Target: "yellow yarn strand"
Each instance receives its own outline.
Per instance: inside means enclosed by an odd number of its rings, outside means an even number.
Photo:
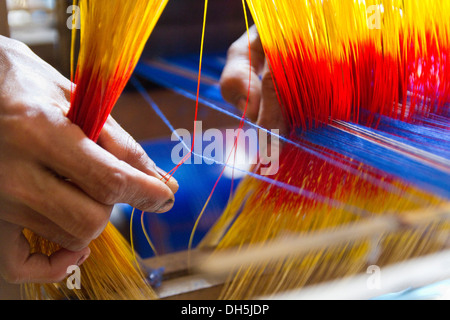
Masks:
[[[334,230],[361,222],[370,222],[376,218],[395,216],[399,223],[411,213],[448,204],[448,200],[420,189],[415,186],[351,159],[346,159],[357,170],[357,174],[345,172],[318,158],[299,150],[292,151],[290,161],[281,160],[280,173],[272,178],[318,195],[337,200],[347,206],[338,206],[328,201],[320,201],[252,177],[245,177],[224,213],[201,243],[200,248],[215,248],[210,260],[231,249],[244,255],[249,247],[260,248],[293,235],[311,235],[319,231]],[[268,65],[282,71],[273,76],[279,92],[288,94],[296,90],[294,82],[286,80],[288,70],[284,69],[280,57],[289,56],[293,61],[322,59],[330,70],[341,62],[349,62],[351,49],[356,56],[364,56],[363,44],[370,44],[386,58],[401,60],[401,47],[414,46],[416,58],[427,57],[427,45],[438,51],[449,47],[450,1],[412,0],[397,1],[315,0],[246,0],[248,4],[268,57],[273,56]],[[365,271],[369,265],[383,266],[444,249],[448,244],[450,222],[445,219],[432,219],[419,225],[407,225],[394,232],[387,232],[374,239],[362,237],[359,241],[326,246],[318,250],[311,250],[300,255],[292,254],[260,264],[242,266],[235,272],[231,272],[222,294],[222,299],[249,299],[262,296],[267,297],[280,292],[346,276]],[[374,6],[381,11],[380,29],[370,29],[368,25],[368,6]],[[311,119],[321,119],[322,114],[314,114],[314,103],[306,116]],[[355,214],[350,208],[361,208],[366,214]],[[382,186],[387,181],[396,192],[391,192]],[[293,56],[293,47],[301,42],[302,47]],[[281,77],[289,84],[280,88]],[[414,41],[407,46],[400,41],[403,35],[404,41]],[[387,112],[395,106],[385,105]],[[366,180],[376,176],[376,182]],[[336,183],[335,176],[341,177]]]

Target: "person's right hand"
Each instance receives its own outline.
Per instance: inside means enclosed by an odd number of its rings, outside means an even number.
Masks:
[[[0,36],[0,274],[9,282],[18,284],[28,282],[50,283],[64,280],[68,266],[81,264],[90,253],[89,244],[101,234],[108,223],[113,205],[120,203],[127,203],[145,212],[164,213],[172,208],[178,185],[174,178],[164,182],[165,173],[158,169],[140,146],[111,118],[107,122],[97,144],[87,138],[79,127],[71,123],[66,117],[70,104],[71,83],[54,69],[39,58],[23,44]],[[22,232],[24,227],[64,248],[50,257],[40,254],[30,254],[30,247]]]

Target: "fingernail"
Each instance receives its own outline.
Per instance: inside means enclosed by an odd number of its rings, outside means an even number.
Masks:
[[[87,255],[83,255],[79,260],[78,259],[77,266],[80,266],[88,259],[89,255],[90,254],[85,254]]]
[[[171,181],[170,182],[175,184],[178,185],[178,183],[174,177],[170,175],[166,172],[160,168],[158,167],[156,167],[157,172],[161,175],[163,182],[167,183],[167,182]]]
[[[166,176],[169,174],[160,168],[156,166],[156,170],[161,176],[167,180],[168,179],[170,178]]]
[[[162,205],[156,212],[157,213],[164,213],[168,211],[173,207],[175,200],[172,198],[171,198]]]

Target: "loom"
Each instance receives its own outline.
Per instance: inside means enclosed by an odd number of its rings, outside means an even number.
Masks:
[[[334,1],[306,1],[294,9],[306,15],[304,24],[288,15],[291,2],[248,0],[247,4],[260,31],[285,117],[293,129],[289,137],[279,137],[284,145],[281,157],[293,160],[281,163],[280,172],[274,176],[264,176],[256,169],[235,168],[229,157],[216,162],[218,178],[226,167],[244,175],[224,210],[194,249],[143,260],[142,266],[161,282],[154,289],[158,299],[249,299],[258,298],[289,299],[328,298],[337,292],[356,298],[376,298],[386,294],[433,284],[450,278],[449,227],[450,154],[448,58],[449,46],[448,1],[440,1],[434,6],[426,2],[406,1],[403,6],[395,1],[383,1],[385,23],[382,27],[394,32],[367,31],[361,14],[372,2],[345,1],[341,7]],[[153,101],[139,79],[149,80],[197,102],[238,121],[242,127],[266,130],[250,122],[222,99],[218,84],[224,57],[202,55],[200,75],[194,58],[142,60],[137,65],[131,82],[171,131],[175,130],[169,120]],[[382,289],[367,287],[367,271],[372,266],[379,267],[388,280]],[[293,47],[288,46],[297,29],[301,35]],[[352,11],[353,24],[342,18]],[[134,222],[135,211],[127,207]],[[426,17],[426,12],[434,17],[431,23]],[[336,24],[343,22],[340,35]],[[329,61],[339,67],[327,68]],[[375,46],[382,42],[382,50]]]

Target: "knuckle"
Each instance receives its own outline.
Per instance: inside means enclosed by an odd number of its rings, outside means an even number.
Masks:
[[[110,168],[103,176],[99,181],[97,185],[96,196],[96,200],[106,205],[114,205],[123,197],[126,192],[127,188],[127,177],[125,173],[118,168]]]
[[[265,90],[274,90],[274,84],[272,76],[273,75],[269,72],[265,72],[262,78],[262,82],[261,84],[263,92]]]
[[[86,239],[81,239],[74,237],[66,237],[66,236],[58,241],[54,241],[62,247],[68,250],[70,250],[76,252],[81,250],[89,246],[91,240],[90,240],[92,235],[86,235]]]
[[[7,264],[3,269],[2,276],[6,282],[12,284],[16,284],[14,285],[20,284],[24,281],[23,276],[17,266],[13,266],[12,264]]]
[[[2,189],[8,195],[10,199],[19,203],[28,205],[33,206],[41,202],[42,201],[38,190],[33,191],[30,187],[35,181],[30,181],[31,179],[27,179],[23,172],[19,171],[11,174],[11,178],[7,179],[6,178],[7,182]]]
[[[247,92],[248,88],[249,74],[249,64],[247,60],[236,57],[234,58],[229,58],[221,76],[219,84],[223,97],[228,101],[234,103],[233,99],[235,100]],[[233,54],[229,55],[233,57]]]
[[[241,51],[241,49],[239,41],[235,41],[235,42],[231,44],[227,51],[227,55],[228,57],[232,57],[234,56]]]
[[[136,165],[142,164],[148,167],[154,167],[155,165],[154,163],[149,157],[145,151],[134,139],[130,137],[128,141],[127,156],[126,154],[125,162],[126,162],[132,165]]]
[[[31,146],[28,152],[32,153],[36,150],[40,150],[43,148],[49,149],[48,136],[48,130],[50,122],[48,120],[43,110],[36,106],[18,101],[13,104],[10,111],[15,114],[11,118],[10,124],[14,135],[14,144],[18,147],[23,149],[23,145]],[[38,125],[39,130],[35,130]]]
[[[220,80],[220,85],[223,92],[225,93],[234,87],[237,81],[239,80],[235,74],[236,73],[224,72]]]
[[[79,235],[76,239],[72,239],[68,241],[68,246],[73,249],[82,249],[88,246],[91,241],[99,236],[103,231],[107,225],[109,221],[109,214],[106,214],[106,212],[100,212],[96,209],[95,212],[91,212],[85,215],[81,225],[78,229],[80,230]]]
[[[57,270],[52,270],[47,276],[45,280],[45,282],[52,283],[57,283],[63,281],[64,279],[67,275],[65,271]]]
[[[240,86],[241,78],[235,73],[231,74],[224,74],[220,81],[220,86],[222,95],[224,99],[231,103],[236,103],[236,101],[239,95],[238,88]]]
[[[247,35],[243,35],[242,37],[233,42],[230,46],[227,51],[227,56],[229,59],[243,55],[247,55],[248,53],[248,37]]]

